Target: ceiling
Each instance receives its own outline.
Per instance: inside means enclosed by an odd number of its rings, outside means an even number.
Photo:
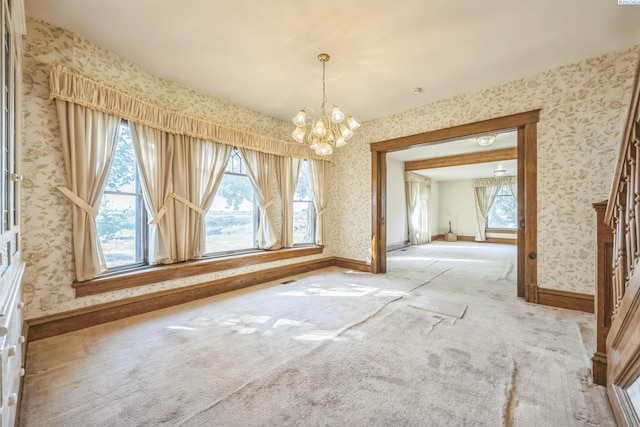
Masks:
[[[273,117],[289,121],[302,106],[318,109],[321,99],[321,65],[317,59],[318,53],[327,52],[333,57],[327,65],[327,93],[329,104],[336,104],[362,122],[396,113],[441,99],[499,84],[612,51],[629,48],[640,43],[640,5],[617,5],[616,0],[538,0],[532,1],[496,0],[475,1],[463,0],[325,0],[321,1],[287,0],[258,1],[254,0],[25,0],[27,16],[43,20],[78,33],[156,75]],[[412,88],[423,88],[421,93],[413,94]]]
[[[394,152],[387,153],[387,158],[403,161],[442,157],[507,148],[517,146],[517,131],[510,131],[497,134],[494,143],[487,147],[480,146],[474,138],[465,138],[429,144]],[[493,171],[500,169],[506,170],[505,176],[517,176],[517,160],[513,160],[473,164],[469,165],[421,170],[414,172],[431,178],[436,181],[453,181],[495,177]]]

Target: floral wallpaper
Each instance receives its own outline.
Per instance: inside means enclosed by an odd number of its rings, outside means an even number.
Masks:
[[[22,206],[23,257],[27,264],[24,281],[25,318],[29,319],[129,297],[332,255],[370,262],[371,226],[371,158],[369,143],[485,119],[542,108],[538,126],[538,280],[541,287],[592,294],[594,290],[594,214],[591,203],[607,199],[628,105],[634,69],[640,47],[603,55],[498,86],[436,102],[392,116],[365,123],[350,142],[333,156],[330,173],[329,206],[327,212],[328,236],[325,254],[214,273],[77,299],[71,286],[74,277],[69,204],[55,187],[66,182],[59,138],[59,125],[54,103],[49,97],[48,72],[51,63],[61,64],[155,102],[227,125],[282,139],[289,138],[289,124],[151,75],[81,36],[43,22],[29,19],[23,62],[25,123],[22,152],[23,195]]]
[[[365,123],[350,142],[334,156],[334,183],[330,195],[330,223],[335,224],[330,230],[329,240],[336,249],[336,256],[364,260],[370,260],[371,212],[371,164],[370,143],[541,108],[538,139],[538,286],[546,288],[590,294],[595,292],[595,215],[591,204],[608,198],[629,103],[632,83],[640,46],[626,50],[611,53],[554,69],[523,79],[433,103],[395,115]]]
[[[329,244],[325,248],[324,254],[270,263],[161,283],[89,297],[77,298],[71,285],[75,277],[73,261],[70,207],[68,201],[56,189],[57,185],[67,185],[60,142],[59,123],[54,101],[49,99],[49,66],[54,63],[64,65],[121,88],[142,98],[222,124],[244,129],[275,138],[289,138],[289,124],[158,78],[78,35],[43,22],[29,19],[24,47],[23,68],[25,126],[23,131],[22,168],[23,175],[21,212],[22,216],[23,258],[27,265],[23,282],[26,319],[33,318],[142,294],[203,282],[223,277],[329,256]],[[271,209],[274,226],[278,228],[282,220],[279,212],[280,196],[275,188],[273,194],[276,201]]]

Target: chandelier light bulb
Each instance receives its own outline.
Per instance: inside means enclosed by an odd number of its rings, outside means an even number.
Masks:
[[[293,131],[292,135],[293,139],[299,143],[303,143],[306,130],[304,127],[298,127]]]
[[[318,145],[316,149],[316,154],[321,155],[328,155],[332,154],[333,150],[330,144],[326,142],[323,142]]]
[[[357,129],[360,125],[352,116],[346,114],[335,105],[331,107],[330,114],[327,114],[326,107],[327,102],[326,91],[326,63],[330,60],[330,56],[325,53],[318,54],[318,59],[322,64],[323,69],[322,78],[322,102],[320,111],[322,115],[316,116],[314,112],[309,108],[300,110],[293,120],[296,128],[292,133],[292,138],[299,143],[305,143],[315,150],[317,155],[330,155],[333,151],[333,147],[339,147],[345,145],[347,141],[353,136],[353,131]]]
[[[306,123],[306,114],[304,110],[300,110],[298,114],[293,118],[293,123],[298,127],[304,127]]]
[[[343,121],[345,117],[345,115],[338,107],[334,105],[332,109],[332,113],[331,118],[333,123],[339,123]]]
[[[322,120],[318,120],[314,128],[313,132],[315,136],[321,137],[325,135],[326,134],[326,130],[324,124]]]
[[[353,131],[357,129],[360,125],[351,115],[347,116],[347,122],[350,130]]]

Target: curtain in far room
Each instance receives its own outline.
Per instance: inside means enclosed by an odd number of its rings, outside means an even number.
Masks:
[[[309,159],[310,184],[316,216],[316,220],[315,233],[316,231],[315,242],[318,245],[324,245],[326,236],[325,228],[325,218],[324,214],[327,207],[328,199],[328,173],[329,163],[323,160]]]
[[[431,240],[429,221],[429,208],[431,192],[431,179],[421,175],[410,172],[405,172],[405,183],[407,211],[407,219],[409,239],[411,245],[429,243]]]
[[[482,178],[473,180],[476,211],[476,226],[475,241],[486,241],[486,225],[487,217],[499,192],[502,185],[508,185],[514,197],[517,201],[517,177],[497,177],[495,178]]]

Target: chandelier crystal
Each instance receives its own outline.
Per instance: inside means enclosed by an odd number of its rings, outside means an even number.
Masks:
[[[330,56],[325,53],[318,54],[318,59],[322,64],[323,69],[322,76],[322,93],[321,116],[316,118],[313,111],[309,108],[303,109],[292,119],[297,128],[292,132],[293,139],[299,143],[307,143],[319,155],[330,155],[333,151],[333,147],[339,147],[345,145],[347,141],[353,136],[353,133],[360,125],[353,117],[344,113],[335,104],[332,107],[328,116],[326,112],[326,105],[327,101],[326,92],[325,74],[326,62],[330,61]],[[307,117],[307,109],[311,113],[311,117]]]

